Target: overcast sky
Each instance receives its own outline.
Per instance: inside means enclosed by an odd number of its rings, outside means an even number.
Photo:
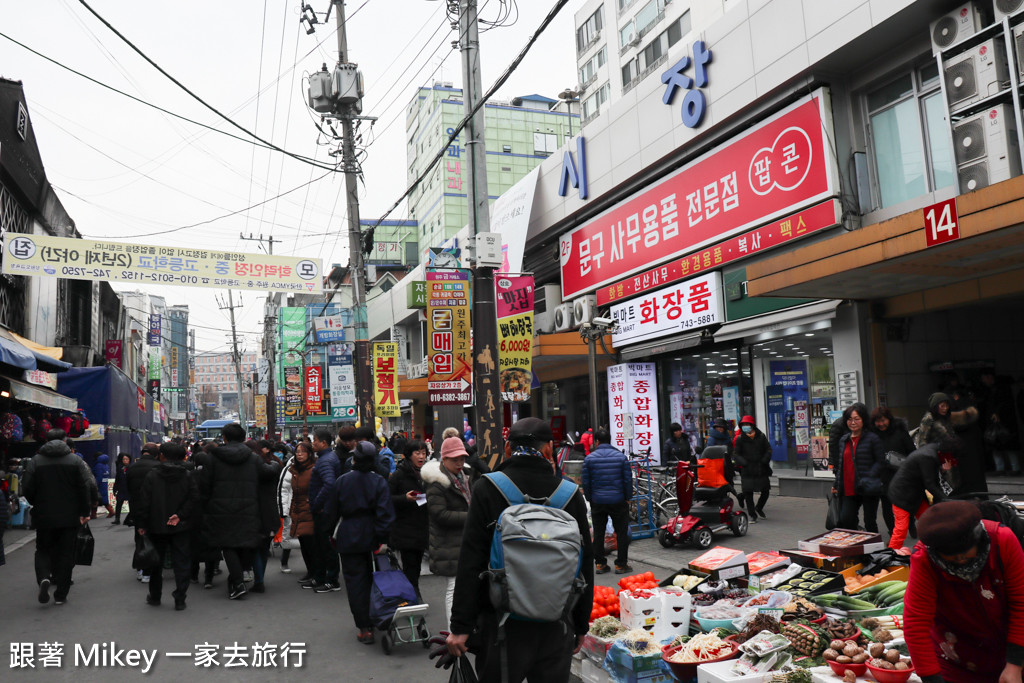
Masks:
[[[47,176],[82,236],[173,246],[209,246],[238,251],[257,251],[258,243],[239,240],[239,233],[276,237],[274,253],[321,257],[326,265],[348,262],[343,176],[250,144],[250,137],[200,104],[135,52],[77,0],[3,2],[0,20],[0,77],[22,81]],[[329,164],[336,145],[317,135],[316,118],[306,105],[306,75],[337,60],[334,16],[309,36],[299,23],[301,1],[215,0],[162,3],[134,0],[86,0],[91,8],[180,83],[237,124],[288,151]],[[447,24],[444,2],[420,0],[352,0],[347,3],[350,60],[358,63],[367,84],[362,113],[380,120],[362,129],[365,187],[361,187],[361,218],[378,218],[407,188],[403,113],[416,87],[440,80],[462,84],[459,53],[450,47],[456,36]],[[552,97],[577,83],[572,15],[584,0],[570,0],[497,96],[502,99],[535,92]],[[484,90],[498,78],[542,21],[555,0],[531,0],[515,3],[481,0],[481,18],[494,20],[511,8],[510,25],[490,29],[480,36]],[[196,331],[198,351],[227,351],[229,320],[216,301],[227,292],[212,289],[150,286],[148,291],[165,297],[169,305],[188,304]],[[248,350],[257,350],[265,295],[236,294],[238,325]],[[104,88],[60,65],[170,112],[202,123],[216,130],[189,123]],[[330,0],[307,0],[322,18]],[[404,206],[389,217],[405,217]]]

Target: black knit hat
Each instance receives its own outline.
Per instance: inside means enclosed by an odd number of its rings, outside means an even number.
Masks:
[[[509,431],[509,441],[514,445],[522,445],[532,447],[539,447],[554,439],[551,427],[541,419],[533,417],[528,417],[519,420],[513,424]]]
[[[948,501],[933,506],[926,511],[917,522],[918,537],[931,551],[946,555],[954,555],[968,551],[978,543],[977,531],[982,519],[981,511],[974,503],[963,501]]]

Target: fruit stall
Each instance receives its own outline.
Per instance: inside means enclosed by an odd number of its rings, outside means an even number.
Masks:
[[[838,529],[800,542],[791,550],[747,553],[721,546],[713,547],[677,571],[660,577],[651,572],[622,577],[616,587],[595,587],[590,630],[573,664],[574,674],[585,683],[855,683],[859,681],[899,683],[919,681],[907,650],[902,631],[903,599],[909,576],[908,558],[883,548],[876,534]]]

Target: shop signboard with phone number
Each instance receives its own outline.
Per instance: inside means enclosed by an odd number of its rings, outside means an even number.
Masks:
[[[613,345],[617,348],[677,333],[685,333],[724,322],[722,275],[719,270],[648,293],[642,297],[611,306],[610,315],[618,323],[612,334]]]
[[[428,366],[428,399],[431,405],[462,405],[472,402],[472,358],[470,342],[470,280],[468,271],[457,269],[428,269],[426,275],[427,284]]]
[[[631,197],[587,223],[561,237],[559,254],[564,299],[569,299],[706,246],[835,195],[838,187],[836,165],[827,140],[832,128],[827,93],[821,89]]]

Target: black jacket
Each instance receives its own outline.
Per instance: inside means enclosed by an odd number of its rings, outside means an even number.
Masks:
[[[129,500],[136,500],[141,491],[142,483],[146,478],[150,471],[156,468],[160,464],[157,458],[147,453],[143,453],[140,457],[130,464],[126,473],[126,477],[127,491]]]
[[[882,441],[875,433],[865,430],[862,434],[853,457],[854,467],[854,479],[855,487],[858,487],[865,477],[880,479],[884,468],[884,451]],[[843,487],[844,477],[844,452],[852,434],[848,432],[840,438],[835,474],[835,481],[834,486],[841,495],[852,495],[859,492],[846,492]]]
[[[43,445],[25,467],[22,483],[22,493],[33,506],[32,515],[35,528],[44,529],[75,527],[80,524],[80,518],[90,516],[92,501],[91,490],[96,481],[86,463],[71,451],[64,441],[52,440]]]
[[[371,552],[388,539],[388,531],[394,520],[395,515],[386,481],[376,469],[369,471],[350,471],[337,479],[325,505],[325,514],[332,520],[341,519],[335,537],[337,553],[346,554]]]
[[[264,480],[276,480],[279,465],[265,463],[243,443],[233,442],[216,448],[208,462],[199,473],[200,493],[203,505],[202,531],[205,543],[213,548],[256,548],[262,537],[260,522],[259,483]]]
[[[283,464],[276,458],[271,456],[266,460],[257,453],[257,457],[263,465],[273,467],[274,473],[273,479],[261,478],[258,487],[260,519],[260,530],[264,536],[275,534],[281,526],[282,520],[278,510],[278,492],[277,487]]]
[[[474,485],[458,563],[458,571],[451,616],[451,632],[458,634],[472,633],[480,617],[497,619],[487,596],[487,585],[479,575],[487,568],[494,526],[500,513],[508,506],[504,497],[494,484],[482,479]],[[578,490],[565,509],[577,520],[582,538],[582,571],[586,586],[572,613],[572,626],[576,635],[587,633],[590,611],[593,603],[594,563],[589,523],[583,493]],[[523,455],[509,458],[496,467],[496,471],[504,472],[527,497],[543,498],[551,495],[560,483],[560,479],[553,474],[550,463],[538,457]]]
[[[912,452],[893,477],[889,485],[888,496],[893,505],[914,514],[925,499],[926,490],[932,494],[935,503],[945,500],[946,496],[941,487],[940,480],[940,462],[938,456],[938,444],[932,443],[924,446]]]
[[[678,461],[685,461],[695,465],[697,460],[693,456],[691,447],[688,435],[684,432],[678,440],[670,436],[666,440],[662,446],[661,459],[663,465],[673,464]]]
[[[179,462],[165,462],[150,470],[142,484],[138,498],[132,501],[136,526],[153,534],[172,534],[191,531],[197,522],[199,506],[199,494],[195,475]],[[167,519],[176,514],[179,518],[179,523],[174,526],[167,525]]]
[[[873,430],[881,439],[884,453],[894,452],[906,456],[915,450],[914,442],[908,431],[906,421],[899,418],[890,421],[888,429],[884,431]],[[884,484],[888,486],[896,472],[896,468],[891,467],[887,461],[882,470],[882,479]]]
[[[429,519],[427,505],[420,505],[406,498],[406,493],[410,491],[425,493],[425,485],[420,474],[408,459],[402,459],[389,479],[389,489],[396,518],[391,528],[388,545],[400,550],[427,550],[429,535]]]
[[[760,492],[770,487],[771,465],[771,446],[765,434],[755,427],[753,436],[749,437],[741,432],[734,443],[733,460],[735,465],[742,467],[740,474],[742,491]]]
[[[114,468],[115,478],[113,489],[113,494],[120,499],[127,499],[128,494],[127,485],[127,470],[130,465],[126,466],[117,463]]]

